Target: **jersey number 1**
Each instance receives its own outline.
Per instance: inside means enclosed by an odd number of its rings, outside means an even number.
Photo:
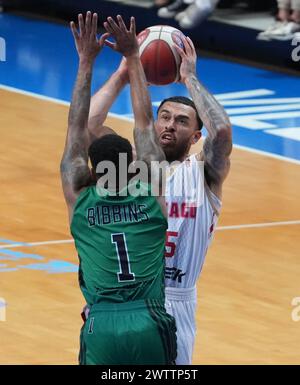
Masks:
[[[130,270],[130,263],[127,248],[126,242],[125,235],[124,233],[117,233],[111,235],[111,239],[112,241],[115,245],[118,257],[120,270],[118,273],[118,278],[119,282],[128,281],[133,281],[135,280],[135,276]]]

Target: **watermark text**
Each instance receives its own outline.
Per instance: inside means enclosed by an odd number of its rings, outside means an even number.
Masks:
[[[203,204],[204,196],[204,162],[195,160],[187,160],[183,162],[175,161],[170,163],[165,160],[160,162],[158,161],[145,162],[141,160],[137,160],[129,164],[127,161],[127,153],[119,153],[118,165],[109,160],[101,161],[97,164],[96,172],[97,178],[96,189],[99,196],[131,196],[135,197],[140,196],[158,196],[183,198],[182,203],[187,207],[199,207]]]
[[[299,62],[300,60],[300,34],[296,34],[292,41],[292,46],[296,46],[297,47],[293,49],[292,54],[292,60],[295,62]]]

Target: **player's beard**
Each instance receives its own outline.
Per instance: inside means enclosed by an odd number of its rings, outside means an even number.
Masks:
[[[190,149],[190,145],[189,140],[185,140],[187,141],[177,142],[175,146],[173,145],[164,146],[163,148],[164,154],[165,152],[166,159],[168,162],[179,161],[183,161],[183,160],[188,154]]]

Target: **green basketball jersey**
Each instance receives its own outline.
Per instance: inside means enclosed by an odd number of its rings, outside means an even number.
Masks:
[[[149,197],[142,194],[136,197],[130,196],[99,196],[96,186],[88,187],[81,193],[75,204],[71,226],[71,230],[79,258],[79,284],[86,301],[90,305],[103,301],[116,302],[123,302],[140,299],[153,299],[164,300],[164,257],[165,235],[167,228],[167,221],[156,198],[150,195],[150,185],[141,184],[141,191],[149,191]]]

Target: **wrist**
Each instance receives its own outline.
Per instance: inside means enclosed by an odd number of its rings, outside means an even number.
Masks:
[[[139,51],[134,51],[136,52],[131,53],[128,55],[126,57],[127,62],[129,61],[133,61],[139,59],[140,59]]]
[[[88,69],[91,68],[92,68],[94,61],[95,60],[87,57],[80,57],[79,60],[79,65],[80,67],[84,67]]]
[[[139,54],[133,54],[135,55],[131,55],[126,58],[128,67],[128,76],[130,76],[129,74],[135,73],[140,68],[142,68],[142,65]]]
[[[184,77],[183,82],[187,87],[191,82],[192,82],[196,80],[198,80],[196,75],[195,73],[192,73],[188,74],[188,75]]]

